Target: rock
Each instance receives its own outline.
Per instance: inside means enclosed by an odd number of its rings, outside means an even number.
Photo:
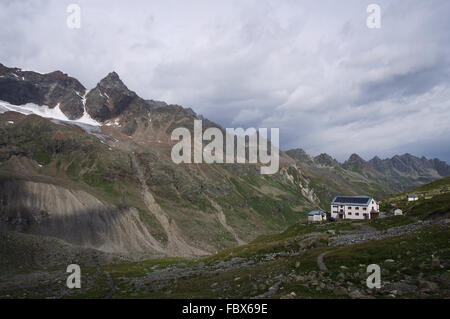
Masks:
[[[295,268],[299,268],[301,264],[298,260],[295,264]]]
[[[424,287],[426,290],[427,291],[433,292],[437,290],[438,290],[438,285],[436,283],[424,280],[420,280],[422,281],[419,281],[422,287]]]
[[[432,263],[431,266],[433,269],[438,269],[442,268],[440,266],[440,259],[436,257],[432,259]]]
[[[291,292],[290,295],[294,297],[296,296],[296,293],[295,292]]]
[[[341,268],[339,269],[344,270],[348,270],[349,268],[343,265],[339,267]]]
[[[385,262],[388,263],[393,263],[396,261],[392,259],[386,259]]]
[[[347,295],[347,293],[346,289],[345,289],[342,287],[338,287],[334,289],[333,288],[333,293],[336,295],[342,296],[343,295]]]
[[[355,299],[358,298],[362,298],[364,295],[357,289],[355,290],[353,290],[349,293],[350,297],[355,298]]]
[[[337,234],[336,233],[336,231],[334,230],[327,230],[327,233],[333,235]]]

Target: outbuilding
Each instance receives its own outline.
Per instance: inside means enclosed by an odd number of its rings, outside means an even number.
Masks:
[[[415,201],[419,200],[419,199],[418,195],[414,194],[408,194],[407,197],[407,201]]]
[[[327,219],[327,215],[325,211],[321,211],[320,210],[316,211],[312,211],[308,213],[308,222],[319,222],[326,221]]]
[[[394,216],[403,216],[403,212],[402,210],[397,208],[398,209],[394,209]]]

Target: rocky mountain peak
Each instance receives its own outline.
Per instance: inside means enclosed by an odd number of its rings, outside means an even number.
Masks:
[[[128,89],[119,76],[115,71],[112,71],[104,78],[96,85],[105,89],[116,90],[130,91]]]
[[[368,166],[368,163],[362,158],[357,154],[356,155],[355,153],[351,155],[348,160],[344,162],[343,167],[346,169],[352,169],[350,170],[365,168]]]
[[[100,121],[104,121],[120,114],[130,106],[138,97],[135,92],[128,89],[115,71],[113,71],[100,81],[94,89],[90,91],[86,97],[86,110],[93,118]]]
[[[373,161],[374,162],[381,162],[382,161],[378,156],[374,156],[369,162]]]
[[[329,155],[325,153],[323,153],[315,157],[314,158],[314,162],[321,165],[330,166],[335,166],[340,164],[333,158]]]
[[[359,154],[353,153],[349,158],[347,161],[348,163],[352,163],[359,164],[365,163],[365,160],[358,155]]]
[[[46,105],[52,108],[59,104],[61,111],[70,119],[76,119],[82,116],[84,110],[81,95],[85,93],[85,88],[79,81],[60,71],[57,71],[45,74],[29,71],[23,71],[18,68],[9,68],[0,63],[0,99],[15,105],[22,105],[28,103],[33,103],[37,105]]]
[[[309,154],[306,153],[303,149],[299,148],[295,149],[294,149],[286,151],[286,154],[290,156],[292,158],[301,162],[310,164],[313,162],[312,159]]]

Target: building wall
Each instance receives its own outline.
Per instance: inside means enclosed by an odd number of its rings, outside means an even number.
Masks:
[[[403,214],[402,210],[398,209],[396,209],[395,208],[394,213],[395,216],[399,216],[403,215]]]
[[[373,210],[379,213],[379,206],[374,199],[372,199],[368,206],[354,205],[331,205],[331,217],[338,219],[339,217],[339,212],[343,211],[344,215],[344,219],[352,219],[359,220],[370,219],[370,212]]]
[[[322,221],[322,216],[320,215],[314,215],[312,216],[308,216],[308,221],[311,222],[318,222]]]

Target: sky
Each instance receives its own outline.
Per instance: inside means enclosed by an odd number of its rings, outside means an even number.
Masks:
[[[314,1],[284,0],[130,1],[95,0],[24,0],[20,1],[0,0],[0,62],[7,66],[42,72],[60,70],[77,78],[86,88],[91,88],[112,70],[116,71],[127,86],[143,98],[158,100],[193,108],[196,112],[225,127],[280,128],[280,145],[282,149],[302,148],[314,156],[325,152],[343,162],[354,152],[368,160],[376,155],[383,158],[407,152],[417,156],[437,157],[450,163],[450,0],[378,0]],[[366,7],[376,3],[381,9],[381,28],[368,28],[366,22],[369,14]],[[80,28],[69,28],[67,6],[73,3],[80,6]]]

